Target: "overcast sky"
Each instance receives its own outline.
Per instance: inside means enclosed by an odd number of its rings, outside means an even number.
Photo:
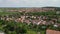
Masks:
[[[60,7],[60,0],[0,0],[0,7],[40,7],[51,6],[55,6],[53,7],[57,6],[55,7]]]

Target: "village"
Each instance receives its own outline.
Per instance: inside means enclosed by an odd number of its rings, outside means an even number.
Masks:
[[[17,11],[16,9],[7,9],[5,10],[6,12],[18,12],[22,14],[19,14],[17,13],[17,14],[14,14],[12,15],[11,13],[10,15],[2,15],[0,16],[0,20],[7,21],[9,22],[9,21],[13,21],[18,23],[26,23],[27,25],[30,25],[32,23],[32,24],[35,24],[39,26],[39,25],[51,26],[52,25],[53,27],[56,27],[59,28],[60,27],[60,22],[59,21],[60,20],[60,16],[57,16],[57,14],[60,14],[59,11],[55,11],[55,8],[26,8],[26,9],[20,9],[20,10],[18,9]],[[53,31],[54,33],[53,34],[57,34],[57,33],[55,33],[55,32],[57,32],[57,31],[54,32],[54,29],[53,30],[50,30],[50,27],[47,28],[47,30],[46,30],[46,34],[49,34],[49,33],[51,34],[50,32],[52,32]],[[60,32],[60,28],[58,33]],[[38,11],[36,12],[36,11]],[[54,12],[55,11],[55,12]],[[44,27],[43,27],[44,28]]]

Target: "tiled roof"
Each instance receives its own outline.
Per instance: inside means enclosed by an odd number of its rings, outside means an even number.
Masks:
[[[47,29],[46,32],[46,34],[60,34],[60,31],[53,30]]]

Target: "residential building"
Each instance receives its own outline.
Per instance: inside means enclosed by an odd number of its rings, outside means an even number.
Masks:
[[[60,34],[60,31],[53,30],[49,29],[47,29],[46,32],[46,34]]]

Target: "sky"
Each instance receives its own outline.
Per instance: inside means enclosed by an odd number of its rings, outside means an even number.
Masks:
[[[60,7],[60,0],[0,0],[0,7],[40,7],[51,6],[56,7]]]

